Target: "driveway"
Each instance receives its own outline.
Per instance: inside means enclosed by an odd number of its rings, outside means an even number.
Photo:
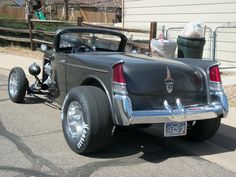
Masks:
[[[223,119],[222,124],[216,136],[203,143],[189,142],[181,138],[162,138],[162,126],[153,126],[148,129],[143,130],[132,128],[117,128],[111,145],[102,152],[88,156],[84,156],[78,155],[71,151],[64,139],[61,126],[60,113],[60,109],[58,105],[50,102],[49,98],[42,96],[27,96],[26,100],[24,104],[15,104],[10,101],[7,92],[7,81],[10,68],[15,65],[21,66],[27,70],[27,66],[34,60],[4,54],[0,54],[0,141],[0,176],[7,177],[29,177],[33,176],[52,177],[56,176],[81,177],[147,177],[166,176],[181,177],[186,176],[190,177],[201,176],[223,177],[221,176],[236,177],[236,123],[234,115],[236,114],[236,108],[231,108],[230,113],[227,119]],[[37,59],[36,62],[41,62]]]

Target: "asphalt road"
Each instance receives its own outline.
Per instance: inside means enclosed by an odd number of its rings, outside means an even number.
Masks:
[[[0,69],[0,177],[29,177],[33,176],[52,177],[60,176],[83,177],[152,177],[181,177],[185,176],[192,177],[198,176],[227,177],[236,177],[235,158],[236,140],[235,142],[236,129],[227,124],[223,123],[217,135],[208,141],[201,143],[188,142],[180,138],[171,138],[167,139],[163,138],[160,132],[163,128],[154,126],[147,130],[148,133],[132,128],[118,128],[111,145],[102,152],[88,156],[84,156],[78,155],[71,151],[65,141],[61,127],[60,110],[56,104],[51,104],[49,99],[45,97],[27,97],[25,104],[15,104],[10,101],[7,92],[7,79],[9,70]]]

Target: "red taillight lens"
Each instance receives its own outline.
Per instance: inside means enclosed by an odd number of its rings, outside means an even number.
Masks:
[[[218,65],[214,65],[216,66],[211,67],[209,70],[210,81],[217,82],[221,82],[221,78],[219,69]]]
[[[125,76],[124,78],[123,64],[118,64],[114,66],[113,71],[113,82],[122,83],[126,83]]]

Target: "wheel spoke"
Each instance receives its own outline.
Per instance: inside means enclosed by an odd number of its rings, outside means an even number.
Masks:
[[[72,101],[74,102],[71,102],[68,108],[67,115],[67,123],[70,134],[71,132],[72,137],[81,138],[82,138],[83,130],[87,127],[84,125],[86,125],[83,118],[83,114],[81,106],[77,101]]]
[[[12,73],[10,77],[9,86],[9,88],[10,94],[14,96],[17,95],[18,89],[18,78],[16,74],[17,73]]]
[[[79,126],[78,122],[74,121],[70,122],[69,121],[69,126]]]

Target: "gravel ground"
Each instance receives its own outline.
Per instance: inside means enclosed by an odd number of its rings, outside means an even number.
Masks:
[[[224,87],[226,94],[227,95],[230,107],[236,107],[236,85],[228,85],[230,86],[226,86]]]
[[[0,47],[0,53],[3,53],[16,55],[20,56],[33,58],[38,59],[42,59],[43,53],[44,52],[36,51],[32,51],[26,48],[11,46],[9,47]]]

